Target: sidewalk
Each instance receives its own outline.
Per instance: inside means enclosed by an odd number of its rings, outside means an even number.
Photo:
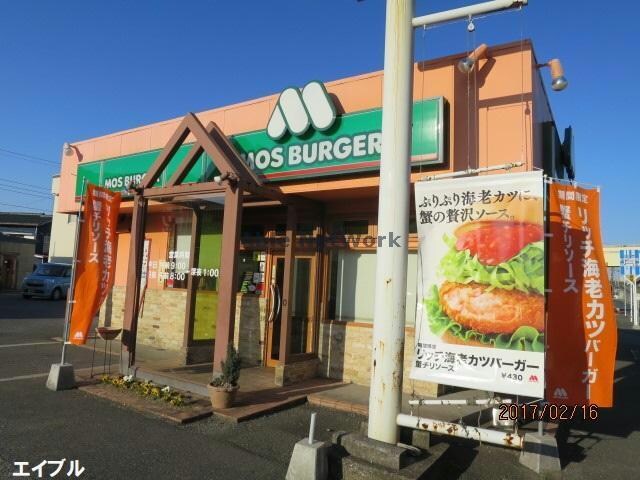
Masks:
[[[403,392],[401,409],[402,413],[408,414],[412,413],[417,416],[452,422],[457,422],[461,420],[464,424],[475,425],[482,424],[491,419],[491,409],[485,406],[465,405],[432,405],[410,406],[408,402],[412,399],[418,399],[422,397],[413,397],[409,394]],[[354,413],[364,416],[368,416],[369,394],[369,387],[352,384],[310,394],[307,401],[312,405],[335,409],[341,411]],[[487,392],[475,390],[461,390],[440,396],[436,400],[459,399],[487,398]]]

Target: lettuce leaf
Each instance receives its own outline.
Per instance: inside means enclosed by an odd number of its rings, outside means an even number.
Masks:
[[[523,351],[544,352],[544,333],[538,332],[535,328],[528,326],[521,326],[512,335],[504,334],[483,334],[474,330],[465,328],[460,324],[449,318],[441,308],[438,289],[437,285],[433,285],[427,297],[422,300],[425,307],[428,318],[431,331],[436,335],[440,337],[447,332],[466,341],[474,340],[488,346],[493,346],[497,348]]]
[[[494,266],[482,264],[475,255],[471,255],[469,250],[458,251],[455,247],[455,238],[445,235],[443,239],[450,249],[441,260],[439,273],[448,281],[465,284],[472,282],[489,285],[490,289],[497,288],[509,290],[518,290],[526,293],[535,292],[544,296],[544,241],[535,242],[527,245],[518,254],[507,261]]]

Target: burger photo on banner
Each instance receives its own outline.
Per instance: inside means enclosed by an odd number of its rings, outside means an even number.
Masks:
[[[541,394],[543,389],[545,337],[545,262],[542,176],[536,172],[423,182],[416,183],[416,215],[420,242],[419,291],[416,320],[416,356],[411,377],[447,384],[493,391],[526,394]]]
[[[439,273],[443,281],[440,285],[432,285],[428,297],[423,300],[427,311],[431,330],[447,343],[539,352],[544,352],[544,228],[539,213],[542,208],[542,197],[534,197],[524,205],[501,202],[488,204],[484,216],[504,209],[506,216],[501,220],[482,220],[465,222],[455,229],[453,236],[445,234],[441,240],[450,248],[440,262]]]

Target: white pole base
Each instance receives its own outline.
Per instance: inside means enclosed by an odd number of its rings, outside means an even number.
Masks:
[[[546,434],[527,433],[519,460],[521,464],[539,474],[546,474],[554,472],[561,472],[561,464],[559,456],[557,441],[554,436]]]
[[[295,444],[286,476],[286,480],[328,480],[328,445],[324,442],[317,441],[310,444],[308,437]]]
[[[54,391],[58,391],[71,389],[75,387],[75,378],[73,365],[68,363],[55,363],[51,365],[50,372],[46,384],[47,388]]]

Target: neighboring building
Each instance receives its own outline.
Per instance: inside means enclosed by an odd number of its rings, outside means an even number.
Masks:
[[[13,238],[20,238],[35,241],[34,264],[48,261],[51,229],[51,215],[34,213],[12,212],[0,212],[0,233]]]
[[[45,214],[14,212],[0,212],[0,289],[18,289],[22,280],[26,275],[32,272],[36,265],[48,261],[51,224],[51,216]]]
[[[198,125],[191,117],[166,121],[73,143],[73,153],[62,158],[58,211],[64,215],[76,213],[83,180],[121,191],[148,178],[149,184],[136,193],[135,211],[131,196],[124,197],[119,221],[115,285],[100,314],[101,323],[124,327],[129,366],[137,373],[171,364],[146,353],[151,348],[170,356],[175,366],[221,359],[230,341],[238,347],[245,366],[274,367],[274,382],[282,384],[317,375],[368,386],[370,379],[374,284],[377,230],[382,71],[314,85],[315,105],[299,108],[312,126],[302,134],[282,118],[289,115],[278,94],[196,114],[202,126],[214,121],[229,141],[214,128],[209,135],[199,126],[198,142],[208,138],[205,149],[179,171],[190,146],[177,147],[181,141],[194,142],[194,135],[183,132],[184,125]],[[477,75],[462,74],[456,67],[464,53],[414,64],[412,183],[422,176],[523,161],[517,171],[541,170],[562,178],[567,155],[562,148],[533,49],[528,40],[489,48],[489,61],[479,61]],[[406,345],[413,345],[416,296],[417,236],[414,217],[410,227],[406,330]],[[404,389],[419,394],[438,394],[439,386],[405,378]],[[246,197],[234,195],[229,179],[241,178]],[[140,294],[136,271],[143,262],[149,265]],[[168,164],[162,166],[163,150],[174,154]],[[405,366],[412,362],[412,348],[405,348]],[[295,247],[287,246],[289,235],[295,235]],[[131,245],[137,255],[129,258]]]
[[[77,213],[61,213],[58,211],[59,197],[59,188],[60,180],[59,175],[55,175],[52,179],[52,193],[54,197],[53,204],[53,211],[51,230],[51,236],[49,250],[49,262],[71,263],[73,258],[75,243],[75,231],[76,227]]]
[[[604,250],[605,261],[610,279],[617,281],[621,279],[622,275],[620,267],[620,250],[640,250],[640,245],[634,245],[604,246],[603,250]]]
[[[12,236],[0,233],[0,290],[14,290],[20,288],[21,281],[24,277],[32,272],[35,266],[35,251],[36,243],[35,239],[25,238],[21,236]]]

